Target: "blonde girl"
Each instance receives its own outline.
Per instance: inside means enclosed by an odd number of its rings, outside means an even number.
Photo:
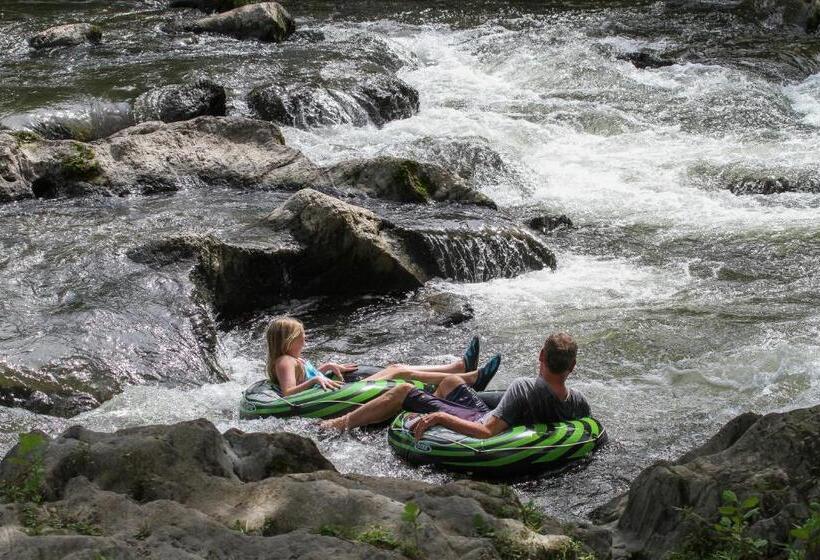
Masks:
[[[305,329],[300,320],[286,316],[273,319],[266,329],[267,355],[267,372],[270,382],[277,387],[283,396],[290,396],[317,385],[325,389],[338,389],[344,381],[344,375],[356,371],[357,367],[355,363],[336,364],[332,362],[322,363],[317,367],[301,356],[305,343]],[[501,356],[496,356],[481,368],[477,369],[479,349],[478,337],[473,337],[462,359],[449,364],[430,366],[410,366],[402,364],[394,364],[363,379],[367,380],[392,379],[416,380],[436,386],[448,377],[459,376],[462,382],[479,391],[483,390],[497,371]],[[330,379],[329,375],[334,375],[338,379]]]

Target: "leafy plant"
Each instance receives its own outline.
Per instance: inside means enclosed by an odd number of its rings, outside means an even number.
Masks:
[[[815,553],[820,551],[820,503],[816,502],[811,502],[810,507],[811,513],[805,522],[792,528],[789,534],[794,542],[786,547],[789,560],[802,560],[806,558],[807,553]]]
[[[769,542],[765,539],[754,538],[748,534],[749,523],[759,515],[760,499],[753,495],[741,501],[733,491],[726,490],[721,494],[722,504],[718,509],[719,517],[718,523],[711,523],[699,515],[687,509],[683,510],[683,516],[692,526],[692,530],[682,548],[666,556],[667,560],[761,560],[767,557]]]
[[[537,532],[541,529],[545,519],[545,515],[535,503],[534,501],[530,500],[526,504],[522,504],[521,511],[522,522],[530,529]]]
[[[43,458],[46,441],[46,437],[37,433],[24,433],[19,435],[19,442],[14,454],[7,459],[14,465],[20,467],[21,471],[28,474],[17,484],[6,481],[0,482],[0,497],[7,502],[27,503],[25,502],[41,503],[43,499],[42,491],[44,479],[44,469]]]

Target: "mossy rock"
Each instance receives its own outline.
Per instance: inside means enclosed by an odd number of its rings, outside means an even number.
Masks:
[[[101,167],[96,158],[96,154],[93,148],[88,145],[77,142],[72,142],[70,150],[60,158],[61,169],[63,176],[70,179],[83,180],[89,180],[99,176],[102,171]]]

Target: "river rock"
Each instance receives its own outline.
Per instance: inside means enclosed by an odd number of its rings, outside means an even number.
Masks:
[[[692,524],[685,519],[684,511],[689,511],[710,522],[717,521],[722,491],[731,489],[742,500],[752,496],[760,497],[760,518],[752,520],[749,529],[750,536],[769,540],[772,554],[777,552],[778,543],[789,542],[789,530],[809,517],[809,503],[820,500],[820,406],[781,413],[774,413],[763,416],[747,413],[732,420],[704,445],[673,462],[660,462],[644,470],[633,482],[628,493],[615,499],[594,513],[599,522],[610,524],[622,546],[621,554],[652,558],[658,558],[681,547],[693,530]]]
[[[263,2],[265,0],[171,0],[170,7],[175,8],[185,7],[198,9],[207,12],[224,12],[238,8],[246,5]]]
[[[117,195],[174,191],[184,186],[213,185],[240,188],[298,188],[319,169],[296,150],[286,147],[279,129],[271,123],[240,117],[206,117],[168,124],[152,121],[131,127],[102,140],[89,143],[70,141],[47,141],[29,133],[0,133],[0,202],[35,197],[79,196],[91,194]]]
[[[100,28],[94,25],[85,23],[76,23],[56,26],[45,30],[31,37],[28,42],[31,47],[37,50],[51,48],[76,46],[84,43],[97,44],[101,42],[102,38],[102,32]]]
[[[275,2],[264,2],[244,6],[222,13],[213,15],[182,26],[183,30],[192,31],[198,33],[207,32],[227,35],[240,39],[255,39],[268,42],[281,42],[288,38],[296,29],[294,21],[288,12],[279,4]]]
[[[192,278],[202,286],[219,314],[226,317],[260,309],[292,299],[323,295],[388,294],[416,289],[435,277],[471,282],[518,275],[526,271],[555,266],[555,258],[550,250],[526,231],[507,221],[481,227],[479,215],[468,227],[454,226],[446,215],[441,221],[443,227],[398,226],[368,210],[311,189],[302,189],[268,216],[271,233],[270,242],[234,243],[207,236],[180,236],[133,248],[128,254],[131,259],[156,268],[187,260],[192,262]]]
[[[172,84],[151,90],[139,96],[134,103],[134,113],[137,121],[162,121],[166,123],[187,120],[203,115],[222,116],[226,115],[226,93],[224,88],[208,79],[201,79],[189,84]]]
[[[394,558],[491,559],[515,557],[523,560],[564,557],[575,550],[572,540],[559,532],[539,535],[523,524],[523,507],[510,488],[469,481],[434,484],[411,480],[339,474],[310,440],[288,433],[244,433],[233,428],[222,435],[205,419],[164,426],[142,426],[109,433],[94,432],[75,425],[53,440],[39,433],[29,434],[29,450],[16,446],[0,464],[0,481],[5,487],[27,485],[40,493],[43,503],[9,503],[0,507],[0,559],[50,559],[107,557],[116,558],[229,558],[267,559],[272,558]],[[403,512],[411,501],[418,507],[420,514],[411,522]],[[31,465],[42,465],[38,475],[32,475]]]
[[[260,117],[283,125],[304,128],[329,125],[348,124],[363,126],[370,124],[381,126],[392,120],[408,118],[419,111],[419,96],[416,90],[398,78],[391,76],[375,76],[347,91],[322,85],[318,83],[285,85],[275,84],[255,88],[248,94],[248,104]]]
[[[571,219],[562,213],[561,215],[550,215],[538,216],[528,219],[526,223],[531,228],[545,234],[553,231],[557,229],[573,229],[574,225]]]
[[[375,158],[348,160],[324,169],[325,174],[333,187],[346,192],[361,193],[371,197],[402,202],[424,203],[429,202],[456,202],[496,208],[495,203],[482,193],[471,188],[463,179],[446,169],[435,164],[418,162],[413,160],[389,156],[380,156]]]
[[[115,394],[120,388],[115,378],[111,383],[97,384],[92,380],[100,379],[99,372],[93,372],[93,365],[81,375],[73,375],[71,370],[54,365],[35,371],[22,367],[14,367],[0,362],[0,406],[24,408],[40,414],[46,414],[54,416],[69,417],[95,408]],[[111,382],[114,376],[108,376]]]
[[[47,106],[24,112],[7,115],[0,120],[0,128],[5,128],[10,131],[31,132],[50,140],[70,139],[86,142],[106,137],[134,124],[131,104],[126,102],[111,102],[101,99],[91,99],[63,103],[53,106]]]
[[[737,7],[738,11],[745,16],[769,27],[787,27],[796,28],[809,33],[815,32],[820,24],[820,0],[742,0]]]

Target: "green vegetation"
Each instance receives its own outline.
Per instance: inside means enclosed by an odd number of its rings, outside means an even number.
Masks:
[[[375,547],[387,550],[395,550],[412,559],[422,559],[422,554],[417,545],[396,537],[390,529],[380,525],[374,525],[361,529],[338,525],[323,525],[317,531],[319,535],[329,536],[355,542],[365,543]]]
[[[804,560],[808,554],[815,554],[820,552],[820,502],[811,502],[810,507],[811,513],[805,522],[794,527],[789,534],[794,541],[785,547],[788,554],[788,560]]]
[[[401,163],[400,171],[406,184],[415,195],[416,202],[426,202],[430,200],[430,196],[431,185],[424,181],[420,173],[419,164],[409,160],[407,160]]]
[[[16,140],[19,147],[26,144],[36,143],[42,139],[39,135],[33,132],[21,130],[22,131],[15,131],[9,133],[13,136]]]
[[[72,147],[69,153],[63,155],[60,161],[63,173],[67,178],[71,178],[85,180],[91,179],[99,175],[102,171],[93,148],[85,144],[77,142],[72,142]]]
[[[44,470],[43,461],[44,452],[47,441],[46,437],[37,433],[19,434],[19,442],[14,454],[7,459],[12,465],[19,467],[18,471],[26,475],[15,481],[0,481],[0,497],[4,502],[33,503],[37,504],[43,501]]]
[[[534,531],[538,532],[542,527],[545,520],[545,515],[531,499],[526,504],[522,504],[521,509],[521,519],[525,526]]]
[[[476,514],[473,519],[473,526],[476,536],[491,539],[495,548],[502,560],[522,560],[532,557],[533,552],[531,547],[525,542],[525,535],[518,536],[506,531],[497,531],[483,516]],[[555,552],[547,558],[551,560],[595,560],[595,556],[585,551],[583,545],[572,538],[568,546]]]
[[[99,527],[89,522],[79,520],[64,516],[57,512],[42,507],[35,503],[30,502],[22,505],[22,521],[25,532],[30,536],[42,535],[45,531],[96,536],[103,534]]]
[[[748,535],[748,526],[759,514],[760,499],[756,496],[751,496],[741,501],[733,491],[725,490],[722,494],[723,505],[719,507],[720,518],[717,523],[710,523],[700,516],[688,510],[684,510],[684,517],[694,528],[681,549],[667,556],[668,560],[761,560],[767,557],[769,542],[765,539],[758,539]]]

